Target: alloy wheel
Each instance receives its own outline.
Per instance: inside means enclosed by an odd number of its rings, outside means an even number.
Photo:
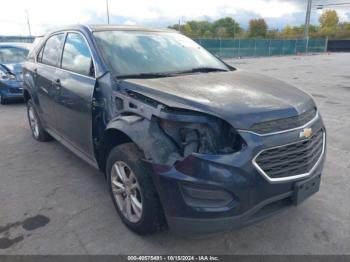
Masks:
[[[126,219],[132,223],[136,223],[139,222],[142,216],[143,205],[142,204],[142,198],[140,186],[134,173],[131,169],[125,162],[121,161],[114,162],[111,172],[111,185],[114,198],[120,211],[124,217]]]
[[[30,126],[33,134],[35,138],[38,138],[39,134],[39,125],[38,120],[34,111],[33,107],[31,105],[28,109],[28,114]]]

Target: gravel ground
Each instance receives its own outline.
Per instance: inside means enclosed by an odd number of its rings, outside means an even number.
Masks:
[[[320,192],[298,207],[294,207],[269,219],[252,226],[201,240],[185,239],[164,231],[152,236],[140,237],[128,231],[116,214],[109,197],[103,176],[56,142],[42,143],[35,142],[31,137],[26,118],[25,107],[21,102],[0,107],[0,254],[197,254],[201,253],[212,254],[350,254],[350,210],[349,206],[350,196],[350,132],[350,54],[327,54],[314,56],[284,57],[235,60],[228,60],[229,63],[242,69],[257,72],[275,77],[290,83],[308,92],[315,98],[328,129],[328,147],[327,158]]]

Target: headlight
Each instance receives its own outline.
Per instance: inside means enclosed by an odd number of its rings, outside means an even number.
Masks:
[[[0,80],[14,80],[16,79],[14,75],[7,72],[5,72],[2,70],[0,70]]]
[[[174,120],[174,116],[170,117],[171,120],[164,118],[159,119],[160,126],[163,130],[172,140],[178,147],[180,152],[182,152],[183,158],[193,153],[208,154],[230,154],[239,151],[244,146],[244,141],[231,125],[224,121],[216,117],[186,110],[181,112],[178,111],[172,112],[168,109],[167,114],[176,114],[178,120]],[[182,112],[184,114],[183,121],[181,116]]]

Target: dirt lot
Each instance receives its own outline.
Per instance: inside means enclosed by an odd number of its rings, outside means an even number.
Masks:
[[[201,253],[214,254],[350,254],[350,189],[350,53],[312,56],[264,58],[257,59],[231,60],[230,63],[240,68],[276,77],[290,83],[312,94],[318,105],[328,129],[328,147],[327,158],[320,192],[297,208],[293,208],[260,223],[237,231],[224,233],[214,237],[198,240],[183,239],[165,231],[153,236],[141,237],[128,231],[116,214],[108,195],[104,178],[100,173],[76,157],[57,142],[39,143],[32,140],[26,120],[25,106],[20,103],[0,107],[0,254],[170,254],[197,254]]]

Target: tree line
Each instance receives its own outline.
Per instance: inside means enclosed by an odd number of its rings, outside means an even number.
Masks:
[[[237,21],[230,17],[225,17],[212,22],[206,21],[189,21],[181,25],[175,24],[168,27],[176,30],[180,30],[184,34],[192,38],[247,38],[290,39],[303,38],[304,25],[296,26],[286,26],[282,29],[278,29],[270,28],[263,18],[251,19],[247,30],[244,30]],[[310,38],[323,38],[327,37],[330,39],[350,39],[350,22],[340,22],[338,14],[335,10],[325,10],[319,18],[319,25],[310,25],[309,30]]]

